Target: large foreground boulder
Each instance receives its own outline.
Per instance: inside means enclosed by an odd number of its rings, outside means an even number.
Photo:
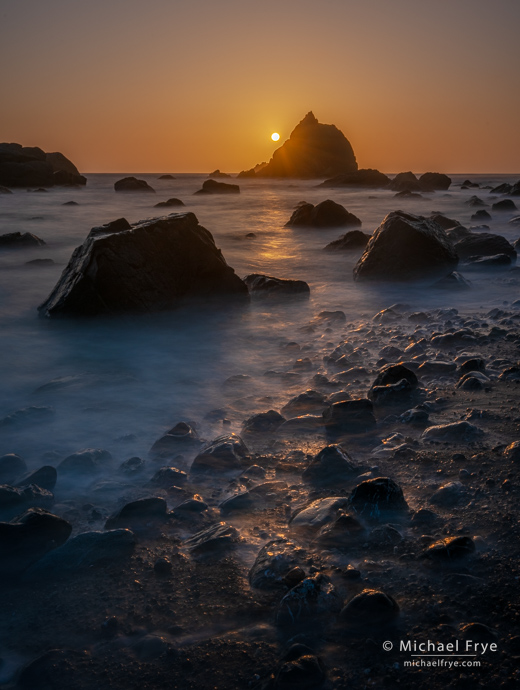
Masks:
[[[357,170],[357,162],[350,142],[336,126],[319,123],[313,113],[309,112],[305,117],[295,128],[286,142],[275,151],[270,161],[265,165],[240,174],[239,177],[255,177],[310,178],[327,177]]]
[[[435,281],[450,273],[457,267],[458,257],[444,230],[432,220],[399,211],[389,213],[372,236],[364,253],[354,268],[354,280],[389,281]]]
[[[295,210],[286,224],[287,227],[317,227],[315,228],[330,227],[361,226],[361,220],[353,214],[348,211],[345,207],[331,200],[326,200],[316,205],[304,202],[300,203]]]
[[[173,308],[185,299],[231,296],[248,300],[248,288],[226,262],[209,231],[202,227],[193,213],[183,213],[142,221],[132,225],[123,219],[92,229],[84,243],[76,249],[56,286],[45,302],[38,308],[41,315],[50,317],[67,316],[93,316],[103,314],[159,312]]]

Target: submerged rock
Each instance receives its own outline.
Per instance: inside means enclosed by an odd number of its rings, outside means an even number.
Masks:
[[[459,273],[455,271],[453,271],[436,282],[434,284],[432,287],[439,289],[452,290],[466,290],[471,288],[471,283]]]
[[[302,476],[303,480],[318,485],[336,485],[349,479],[358,472],[359,468],[355,466],[347,452],[339,445],[329,445],[322,449],[314,458],[311,463],[305,470]]]
[[[177,198],[171,198],[166,201],[157,203],[154,207],[158,208],[163,207],[177,207],[186,205],[179,199]]]
[[[202,189],[194,193],[200,195],[211,194],[236,194],[240,193],[239,185],[226,183],[218,182],[212,179],[208,179],[202,184]]]
[[[359,230],[352,230],[336,240],[332,241],[324,247],[324,250],[329,251],[348,251],[361,249],[365,249],[371,236],[370,235]]]
[[[38,247],[46,244],[42,239],[33,234],[28,232],[24,233],[18,232],[14,232],[0,235],[0,249],[12,249]]]
[[[466,421],[460,421],[449,424],[433,426],[427,429],[423,432],[421,437],[425,440],[430,441],[437,441],[451,443],[470,443],[475,441],[483,436],[484,432],[477,427]]]
[[[33,563],[37,561],[49,551],[58,547],[68,539],[73,528],[68,521],[39,508],[32,508],[7,523],[0,523],[0,576],[10,576],[19,574]]]
[[[253,588],[269,590],[274,589],[287,589],[287,585],[285,579],[288,573],[295,568],[299,567],[303,564],[306,553],[303,548],[284,538],[278,538],[264,545],[258,554],[254,563],[249,573],[249,582]]]
[[[372,236],[364,253],[354,268],[354,280],[389,281],[433,281],[446,275],[457,267],[458,257],[443,229],[432,220],[399,211],[395,211],[387,215]]]
[[[376,425],[372,402],[367,399],[357,399],[338,402],[333,404],[323,412],[323,419],[324,423],[329,430],[333,432],[338,432],[361,433],[373,429]]]
[[[154,443],[150,451],[150,456],[156,456],[160,458],[171,457],[190,449],[199,448],[202,442],[194,428],[185,422],[180,422]]]
[[[112,456],[108,451],[101,449],[92,449],[88,448],[77,452],[66,457],[58,466],[58,473],[61,475],[78,475],[89,476],[97,474],[104,470],[112,461]]]
[[[205,446],[195,458],[192,464],[190,472],[193,474],[200,474],[217,472],[222,473],[239,470],[244,468],[249,457],[249,451],[247,447],[240,437],[233,433],[233,434],[221,436]]]
[[[47,578],[51,579],[66,578],[78,573],[87,573],[89,568],[104,566],[111,564],[121,565],[121,559],[129,557],[134,550],[136,541],[133,532],[127,529],[118,529],[105,532],[94,531],[82,533],[70,539],[66,543],[50,552],[40,559],[25,572],[24,579],[30,581],[41,581]]]
[[[124,218],[93,229],[83,244],[75,250],[59,281],[48,298],[38,309],[41,315],[50,317],[65,316],[92,316],[104,314],[155,312],[171,309],[190,298],[235,297],[248,300],[247,287],[228,265],[215,245],[211,233],[200,226],[194,213],[182,213],[139,222],[131,226]]]
[[[340,613],[340,617],[343,623],[349,627],[361,629],[369,627],[377,628],[393,623],[399,614],[399,607],[396,601],[390,596],[382,591],[373,589],[365,589],[348,601]]]
[[[318,228],[327,227],[361,226],[361,220],[351,213],[341,205],[331,200],[326,200],[316,205],[305,203],[298,204],[290,219],[286,224],[287,227],[313,227]]]
[[[350,500],[352,506],[358,514],[372,518],[378,518],[382,515],[389,513],[406,511],[408,507],[401,488],[395,481],[388,477],[377,477],[377,478],[365,480],[353,489]]]
[[[122,527],[142,528],[151,523],[155,523],[166,519],[167,509],[166,501],[160,497],[152,497],[139,499],[126,504],[106,521],[105,529],[110,530]]]
[[[243,279],[253,297],[276,297],[290,295],[302,295],[307,296],[311,293],[309,286],[305,281],[288,279],[277,278],[261,274],[250,274]]]
[[[248,176],[265,177],[300,178],[309,178],[324,177],[357,170],[357,164],[352,147],[342,132],[333,125],[320,124],[311,111],[305,117],[295,128],[286,142],[275,151],[269,163],[248,172]]]
[[[155,193],[155,191],[145,180],[141,180],[136,178],[132,176],[129,176],[115,182],[114,186],[115,192],[142,192]]]
[[[276,618],[277,626],[290,627],[314,623],[322,616],[335,614],[341,609],[341,601],[333,585],[327,577],[321,574],[306,578],[288,592],[280,602]]]
[[[237,529],[223,522],[219,522],[197,533],[188,539],[185,540],[184,545],[188,550],[196,555],[211,554],[218,554],[234,546],[239,540],[239,533]]]
[[[26,476],[17,482],[16,486],[21,487],[33,484],[52,492],[57,482],[57,470],[52,466],[44,466]]]
[[[517,253],[513,246],[504,237],[490,233],[473,233],[456,242],[454,246],[457,253],[460,258],[465,259],[476,256],[493,256],[499,254],[505,254],[516,260]]]

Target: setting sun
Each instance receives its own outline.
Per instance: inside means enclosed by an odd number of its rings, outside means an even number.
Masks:
[[[278,141],[280,139],[280,135],[276,132],[271,135],[271,139],[274,141]]]

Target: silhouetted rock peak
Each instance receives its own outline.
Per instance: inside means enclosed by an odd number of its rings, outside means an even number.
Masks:
[[[336,126],[319,123],[313,113],[309,112],[293,130],[288,140],[279,148],[275,151],[269,163],[260,169],[256,168],[240,173],[239,177],[322,178],[357,171],[358,167],[355,156],[350,142]]]

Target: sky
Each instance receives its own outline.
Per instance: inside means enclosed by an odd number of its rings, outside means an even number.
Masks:
[[[322,123],[335,124],[351,142],[360,167],[373,167],[385,172],[520,173],[520,93],[518,75],[520,64],[520,0],[261,0],[4,0],[0,0],[0,139],[64,153],[83,172],[209,172],[217,168],[234,173],[268,159],[310,109]],[[280,132],[279,144],[271,142],[271,133]]]

